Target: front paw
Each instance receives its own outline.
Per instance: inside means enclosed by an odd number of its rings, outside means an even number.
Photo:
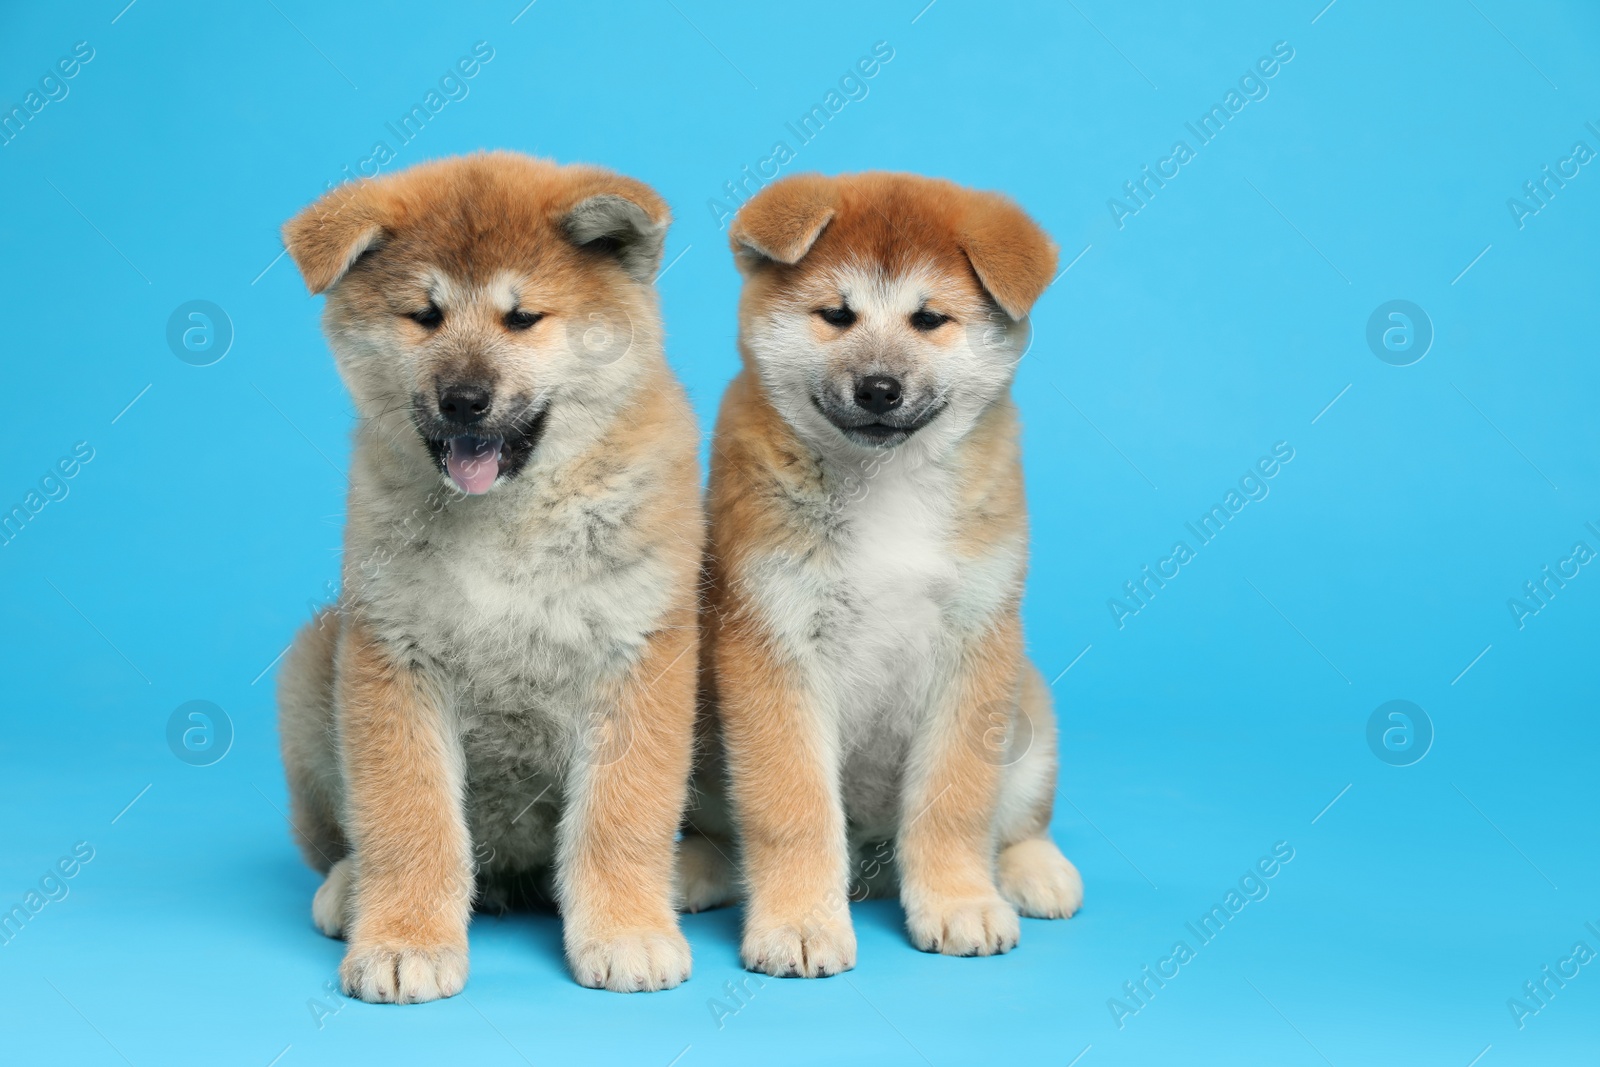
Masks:
[[[468,957],[465,947],[428,948],[378,945],[352,945],[340,967],[341,984],[346,995],[376,1003],[419,1003],[454,996],[463,990],[468,973]]]
[[[912,942],[919,950],[957,956],[986,956],[1007,952],[1019,943],[1020,923],[1016,910],[997,894],[974,898],[937,898],[907,907],[907,927]]]
[[[849,916],[846,909],[843,914],[819,922],[779,923],[748,922],[741,949],[742,962],[746,969],[777,977],[826,977],[853,969],[856,961],[856,940]]]
[[[662,930],[631,931],[606,936],[585,938],[575,944],[569,943],[567,951],[573,974],[578,983],[586,987],[625,993],[675,988],[691,974],[691,956],[688,943],[679,930],[670,927]]]

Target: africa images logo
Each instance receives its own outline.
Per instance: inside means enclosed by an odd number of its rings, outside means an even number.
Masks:
[[[399,151],[420,135],[425,127],[451,103],[465,100],[470,92],[470,83],[495,56],[495,49],[486,41],[479,41],[472,46],[471,55],[461,57],[437,79],[436,88],[429,88],[424,95],[396,120],[384,123],[386,136],[375,141],[367,156],[352,166],[348,164],[341,169],[340,177],[326,181],[326,189],[332,189],[342,183],[358,179],[375,177],[398,157]]]
[[[887,40],[880,40],[873,45],[870,55],[862,56],[838,78],[837,88],[830,87],[819,103],[813,105],[795,121],[784,123],[786,136],[775,141],[768,155],[757,162],[754,172],[749,164],[742,165],[739,179],[724,182],[725,197],[708,198],[707,205],[720,229],[724,229],[747,199],[779,176],[781,169],[796,159],[798,147],[804,147],[817,137],[831,120],[842,112],[848,104],[865,100],[871,90],[868,84],[895,56],[895,50]],[[795,148],[790,145],[788,136],[793,137]]]
[[[1108,197],[1107,208],[1118,231],[1125,228],[1125,220],[1149,206],[1158,191],[1181,173],[1181,168],[1196,158],[1199,149],[1211,143],[1249,103],[1265,100],[1270,92],[1269,82],[1295,57],[1295,49],[1286,41],[1278,41],[1272,47],[1271,55],[1263,55],[1237,80],[1237,88],[1229,87],[1220,103],[1214,104],[1194,121],[1185,123],[1185,128],[1195,141],[1193,146],[1185,139],[1176,139],[1167,155],[1156,162],[1153,168],[1148,164],[1142,166],[1140,176],[1123,184],[1122,198]]]
[[[1273,447],[1271,455],[1263,456],[1239,478],[1236,488],[1229,488],[1219,503],[1214,504],[1195,520],[1185,524],[1185,528],[1194,539],[1194,546],[1182,538],[1174,543],[1169,554],[1152,565],[1144,564],[1138,577],[1123,583],[1123,596],[1107,598],[1106,605],[1118,630],[1124,629],[1128,618],[1138,615],[1147,608],[1158,592],[1181,573],[1181,569],[1197,557],[1199,549],[1211,543],[1234,517],[1241,513],[1249,503],[1263,501],[1270,493],[1269,482],[1295,457],[1295,449],[1286,441],[1278,441]]]
[[[1117,1029],[1125,1029],[1127,1020],[1150,1006],[1158,992],[1182,973],[1182,968],[1196,959],[1200,951],[1219,937],[1225,928],[1251,904],[1264,901],[1271,892],[1270,882],[1295,858],[1296,850],[1287,840],[1274,842],[1270,854],[1263,855],[1237,879],[1236,884],[1226,891],[1220,903],[1214,904],[1196,920],[1185,923],[1185,928],[1194,943],[1185,938],[1176,940],[1167,955],[1142,967],[1138,977],[1124,982],[1120,997],[1114,996],[1107,999],[1106,1006]]]

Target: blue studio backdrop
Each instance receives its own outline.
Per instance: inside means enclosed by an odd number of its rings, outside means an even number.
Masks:
[[[1595,639],[1600,610],[1596,224],[1600,224],[1600,7],[1505,0],[994,4],[955,0],[757,5],[704,0],[374,4],[97,2],[6,6],[0,17],[0,183],[7,445],[0,466],[5,715],[0,737],[0,1061],[298,1066],[334,1062],[1059,1064],[1550,1064],[1600,1055],[1600,926]],[[1018,371],[1034,550],[1024,621],[1062,719],[1062,767],[1053,833],[1086,880],[1085,909],[1069,922],[1024,921],[1021,947],[1000,959],[946,959],[911,948],[894,901],[858,905],[859,968],[827,981],[762,981],[739,969],[737,908],[686,918],[696,970],[677,991],[628,997],[581,989],[568,977],[553,916],[478,917],[465,995],[405,1009],[348,1001],[333,983],[343,947],[313,930],[308,907],[318,880],[291,845],[275,728],[274,671],[295,627],[335,594],[351,410],[278,226],[333,183],[486,147],[602,164],[652,183],[675,208],[661,287],[669,351],[706,426],[735,367],[736,277],[725,228],[739,201],[779,174],[892,168],[1011,193],[1060,243],[1061,272],[1035,308],[1033,346]]]

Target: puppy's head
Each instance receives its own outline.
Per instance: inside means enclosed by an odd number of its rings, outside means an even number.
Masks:
[[[741,312],[743,347],[780,414],[804,437],[822,448],[882,448],[917,439],[936,452],[959,441],[985,409],[1006,391],[1026,344],[1028,311],[1054,276],[1056,248],[1039,227],[1009,199],[938,180],[900,174],[868,173],[843,176],[797,175],[768,185],[744,205],[730,228],[730,241],[746,283]]]
[[[592,436],[623,393],[642,353],[653,352],[658,332],[652,281],[659,264],[670,212],[659,196],[640,182],[594,167],[560,166],[507,152],[442,160],[333,190],[284,225],[284,241],[312,293],[326,293],[325,327],[359,414],[404,451],[433,466],[463,492],[479,494],[517,475],[554,427]]]

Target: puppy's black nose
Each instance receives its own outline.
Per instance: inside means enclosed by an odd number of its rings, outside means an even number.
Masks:
[[[895,378],[884,376],[871,376],[857,380],[854,396],[858,406],[876,415],[884,414],[896,408],[901,404],[902,396],[900,383]]]
[[[439,407],[441,415],[446,419],[462,425],[470,425],[480,422],[488,413],[491,402],[491,390],[484,385],[473,382],[463,382],[442,387],[439,396]]]

